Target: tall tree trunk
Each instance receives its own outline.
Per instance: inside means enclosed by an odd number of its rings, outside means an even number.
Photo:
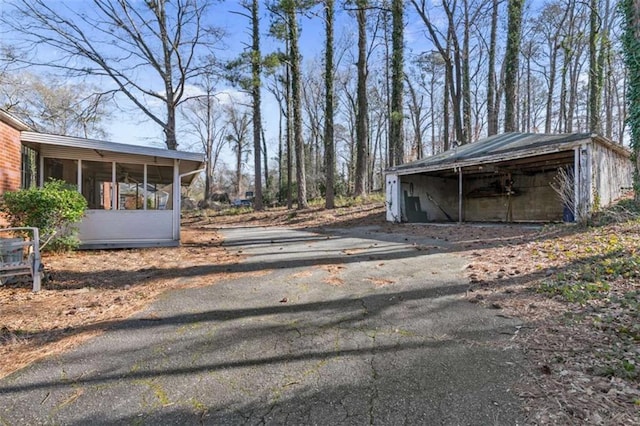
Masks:
[[[507,41],[505,56],[505,121],[504,126],[505,132],[512,132],[516,131],[516,115],[517,93],[517,85],[519,65],[519,57],[523,8],[524,0],[508,0],[508,18]]]
[[[252,45],[251,60],[252,76],[251,87],[253,115],[253,138],[254,160],[254,209],[257,211],[263,210],[262,177],[262,173],[261,156],[262,152],[261,145],[262,128],[261,113],[261,64],[262,60],[260,46],[259,4],[258,0],[253,0],[251,9],[252,31]]]
[[[293,131],[296,159],[297,199],[298,209],[304,209],[308,207],[306,188],[305,154],[302,130],[302,96],[299,43],[299,38],[297,16],[294,3],[287,6],[287,13],[289,29],[290,56],[291,66],[291,83],[293,115]]]
[[[268,156],[267,143],[265,133],[264,126],[261,126],[262,155],[263,168],[264,172],[264,183],[268,193],[272,186],[269,179],[268,160]]]
[[[422,136],[422,130],[421,126],[422,122],[422,109],[421,102],[418,101],[418,94],[408,78],[406,79],[407,85],[407,89],[410,101],[409,106],[409,110],[411,114],[411,119],[414,135],[414,144],[417,159],[422,159],[424,155]]]
[[[611,53],[609,48],[607,46],[606,65],[609,72],[606,75],[606,79],[604,99],[605,107],[605,137],[611,140],[613,137],[613,105],[614,101],[613,97],[615,92],[614,87],[614,78],[612,75]]]
[[[487,109],[488,131],[488,137],[498,133],[498,115],[495,107],[496,101],[496,74],[495,70],[497,35],[498,11],[499,0],[492,0],[492,6],[491,27],[489,48],[488,57],[487,99]]]
[[[600,19],[597,0],[590,0],[589,52],[589,109],[588,117],[589,119],[589,130],[594,133],[600,133],[600,120],[601,84],[598,80],[600,62],[599,64],[597,52],[600,27]]]
[[[568,57],[569,55],[568,48],[564,47],[563,50],[563,60],[561,72],[561,80],[560,95],[559,110],[558,127],[557,127],[560,132],[566,132],[567,123],[567,77],[569,66],[569,61]]]
[[[554,95],[556,82],[558,53],[562,47],[562,43],[560,41],[560,32],[564,30],[565,23],[574,6],[573,0],[570,0],[565,8],[564,12],[553,36],[549,42],[550,54],[549,65],[548,88],[546,103],[545,130],[545,133],[552,133],[553,117]],[[561,130],[562,126],[558,125],[557,129]],[[558,121],[562,121],[560,117]]]
[[[166,99],[167,115],[167,120],[164,129],[167,148],[171,150],[176,150],[178,145],[176,135],[176,112],[177,104],[176,93],[174,89],[173,76],[172,57],[174,56],[175,50],[168,33],[168,24],[165,6],[166,1],[159,1],[154,4],[155,7],[154,12],[157,18],[160,36],[162,44],[164,68],[162,74],[164,85]]]
[[[367,44],[366,17],[368,2],[367,0],[359,0],[356,14],[358,26],[358,53],[357,70],[358,76],[357,89],[358,105],[356,129],[356,162],[354,196],[366,197],[366,182],[368,158],[368,108],[367,85],[368,70],[367,69]]]
[[[462,53],[462,106],[463,128],[463,140],[461,141],[463,144],[470,143],[472,139],[471,108],[471,92],[469,46],[470,40],[470,24],[468,0],[463,0],[464,14],[464,27]]]
[[[404,117],[403,108],[403,87],[404,77],[403,64],[404,58],[403,33],[404,29],[403,18],[403,0],[392,0],[392,70],[391,121],[390,148],[390,167],[402,164],[404,161],[403,121]]]
[[[555,40],[552,50],[549,67],[548,88],[546,104],[545,131],[548,135],[552,130],[553,106],[553,96],[555,88],[556,73],[557,59],[557,55],[559,48]]]
[[[287,188],[286,192],[287,196],[287,208],[292,210],[293,204],[293,196],[292,192],[293,180],[293,141],[294,137],[293,126],[293,107],[291,83],[291,64],[288,64],[286,68],[286,106],[287,110],[286,123],[286,146],[287,176]],[[286,48],[289,53],[290,51],[290,41],[286,40]]]
[[[383,27],[384,35],[384,46],[385,52],[384,56],[385,64],[384,68],[385,82],[385,104],[387,120],[386,121],[386,150],[385,155],[380,158],[384,160],[385,168],[390,167],[390,162],[392,154],[392,145],[390,136],[392,132],[391,128],[392,124],[391,117],[392,113],[391,78],[391,55],[389,39],[390,41],[389,33],[388,0],[383,3],[383,5],[386,9],[382,11],[384,18],[384,23]]]
[[[451,148],[450,137],[450,106],[449,94],[450,86],[448,83],[451,73],[450,68],[445,62],[445,74],[444,78],[445,80],[443,90],[443,150],[447,151]]]
[[[467,138],[462,111],[463,107],[463,85],[462,54],[456,31],[456,24],[453,10],[449,6],[446,2],[443,5],[448,18],[448,26],[446,44],[446,57],[445,64],[450,68],[449,77],[449,91],[451,98],[451,104],[453,115],[453,120],[455,135],[455,140],[460,144],[466,143]]]
[[[435,81],[436,83],[435,75],[435,71],[431,75],[429,83],[430,85],[429,99],[430,105],[431,134],[431,155],[438,153],[436,147],[436,129],[435,96]],[[440,145],[440,140],[438,140],[438,145]]]
[[[633,154],[633,159],[635,167],[634,180],[635,200],[636,204],[640,204],[640,168],[639,164],[640,158],[640,2],[637,0],[620,0],[620,7],[623,17],[623,32],[622,40],[624,57],[628,72],[628,85],[626,94],[626,98],[628,106],[628,122],[631,135],[631,146]]]
[[[334,191],[335,181],[335,169],[336,165],[335,154],[334,131],[334,48],[334,0],[325,0],[325,25],[326,33],[325,56],[325,104],[324,149],[325,187],[325,208],[332,209],[335,207],[335,195]]]
[[[280,204],[283,200],[282,194],[283,186],[283,177],[284,173],[283,162],[284,147],[283,134],[283,114],[281,107],[278,120],[278,188],[277,186],[278,201]]]
[[[611,25],[611,19],[610,0],[606,0],[604,7],[604,17],[602,25],[603,29],[600,39],[600,50],[598,58],[598,71],[599,75],[597,76],[603,96],[606,89],[605,78],[604,80],[606,66],[610,69],[611,45],[610,41]],[[610,103],[605,104],[605,128],[604,133],[607,138],[611,139],[611,114]],[[602,133],[603,129],[602,120],[600,120],[600,130]]]
[[[236,190],[236,198],[244,198],[244,195],[242,193],[242,155],[243,151],[242,144],[242,140],[237,140],[236,143],[237,144],[236,149]]]

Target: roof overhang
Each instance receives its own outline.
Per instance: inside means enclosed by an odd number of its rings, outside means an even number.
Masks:
[[[23,144],[37,150],[44,145],[68,148],[73,148],[80,151],[86,150],[103,154],[108,154],[108,153],[161,158],[175,160],[179,160],[180,166],[180,174],[183,175],[201,169],[204,164],[204,154],[133,145],[113,142],[82,138],[47,134],[29,131],[21,131],[21,140]],[[195,175],[188,175],[185,178],[189,183]]]
[[[516,160],[532,157],[562,152],[572,150],[581,143],[575,143],[568,147],[566,144],[554,147],[548,146],[543,149],[529,150],[505,154],[483,156],[471,159],[429,166],[411,168],[395,170],[389,168],[386,173],[393,173],[399,175],[403,175],[451,170],[457,170],[471,167]]]
[[[569,141],[564,141],[554,144],[549,144],[541,146],[535,146],[531,148],[523,148],[511,151],[504,151],[496,154],[480,155],[465,159],[455,159],[455,154],[451,161],[443,161],[436,164],[417,164],[413,165],[410,163],[385,170],[385,173],[390,173],[398,175],[402,175],[421,174],[433,172],[450,171],[456,172],[461,169],[477,167],[485,165],[508,162],[560,153],[574,150],[576,148],[589,143],[598,143],[624,156],[630,158],[631,154],[630,150],[605,138],[597,135],[586,134],[581,138],[575,138]],[[455,152],[455,148],[449,151]]]

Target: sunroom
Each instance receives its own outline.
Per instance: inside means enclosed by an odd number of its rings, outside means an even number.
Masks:
[[[79,225],[79,238],[83,249],[150,247],[159,246],[178,246],[180,239],[180,187],[191,180],[203,167],[203,154],[177,151],[72,137],[68,137],[24,131],[19,135],[22,143],[29,153],[23,156],[23,173],[32,174],[34,182],[41,185],[50,178],[60,179],[76,186],[88,201],[88,211]]]

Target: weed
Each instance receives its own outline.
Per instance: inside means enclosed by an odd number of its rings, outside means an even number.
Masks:
[[[576,281],[568,281],[559,280],[555,281],[546,281],[541,283],[536,292],[553,296],[558,295],[562,296],[567,301],[583,305],[590,300],[605,298],[610,290],[610,286],[607,282],[599,281],[594,282]]]
[[[612,362],[595,368],[593,372],[597,375],[605,377],[616,377],[631,380],[638,378],[638,369],[633,361],[626,359],[614,359]]]
[[[254,210],[250,207],[232,207],[224,211],[224,214],[230,216],[235,216],[243,214],[252,212]]]

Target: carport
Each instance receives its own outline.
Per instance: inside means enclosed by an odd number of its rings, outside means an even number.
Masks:
[[[610,204],[632,186],[632,166],[629,149],[597,135],[589,134],[563,134],[557,135],[522,133],[508,133],[483,139],[471,144],[459,146],[437,155],[388,169],[386,173],[386,188],[387,220],[394,222],[439,222],[443,221],[518,222],[544,222],[581,220],[589,216],[593,211]],[[564,187],[567,198],[560,197],[554,187]]]

